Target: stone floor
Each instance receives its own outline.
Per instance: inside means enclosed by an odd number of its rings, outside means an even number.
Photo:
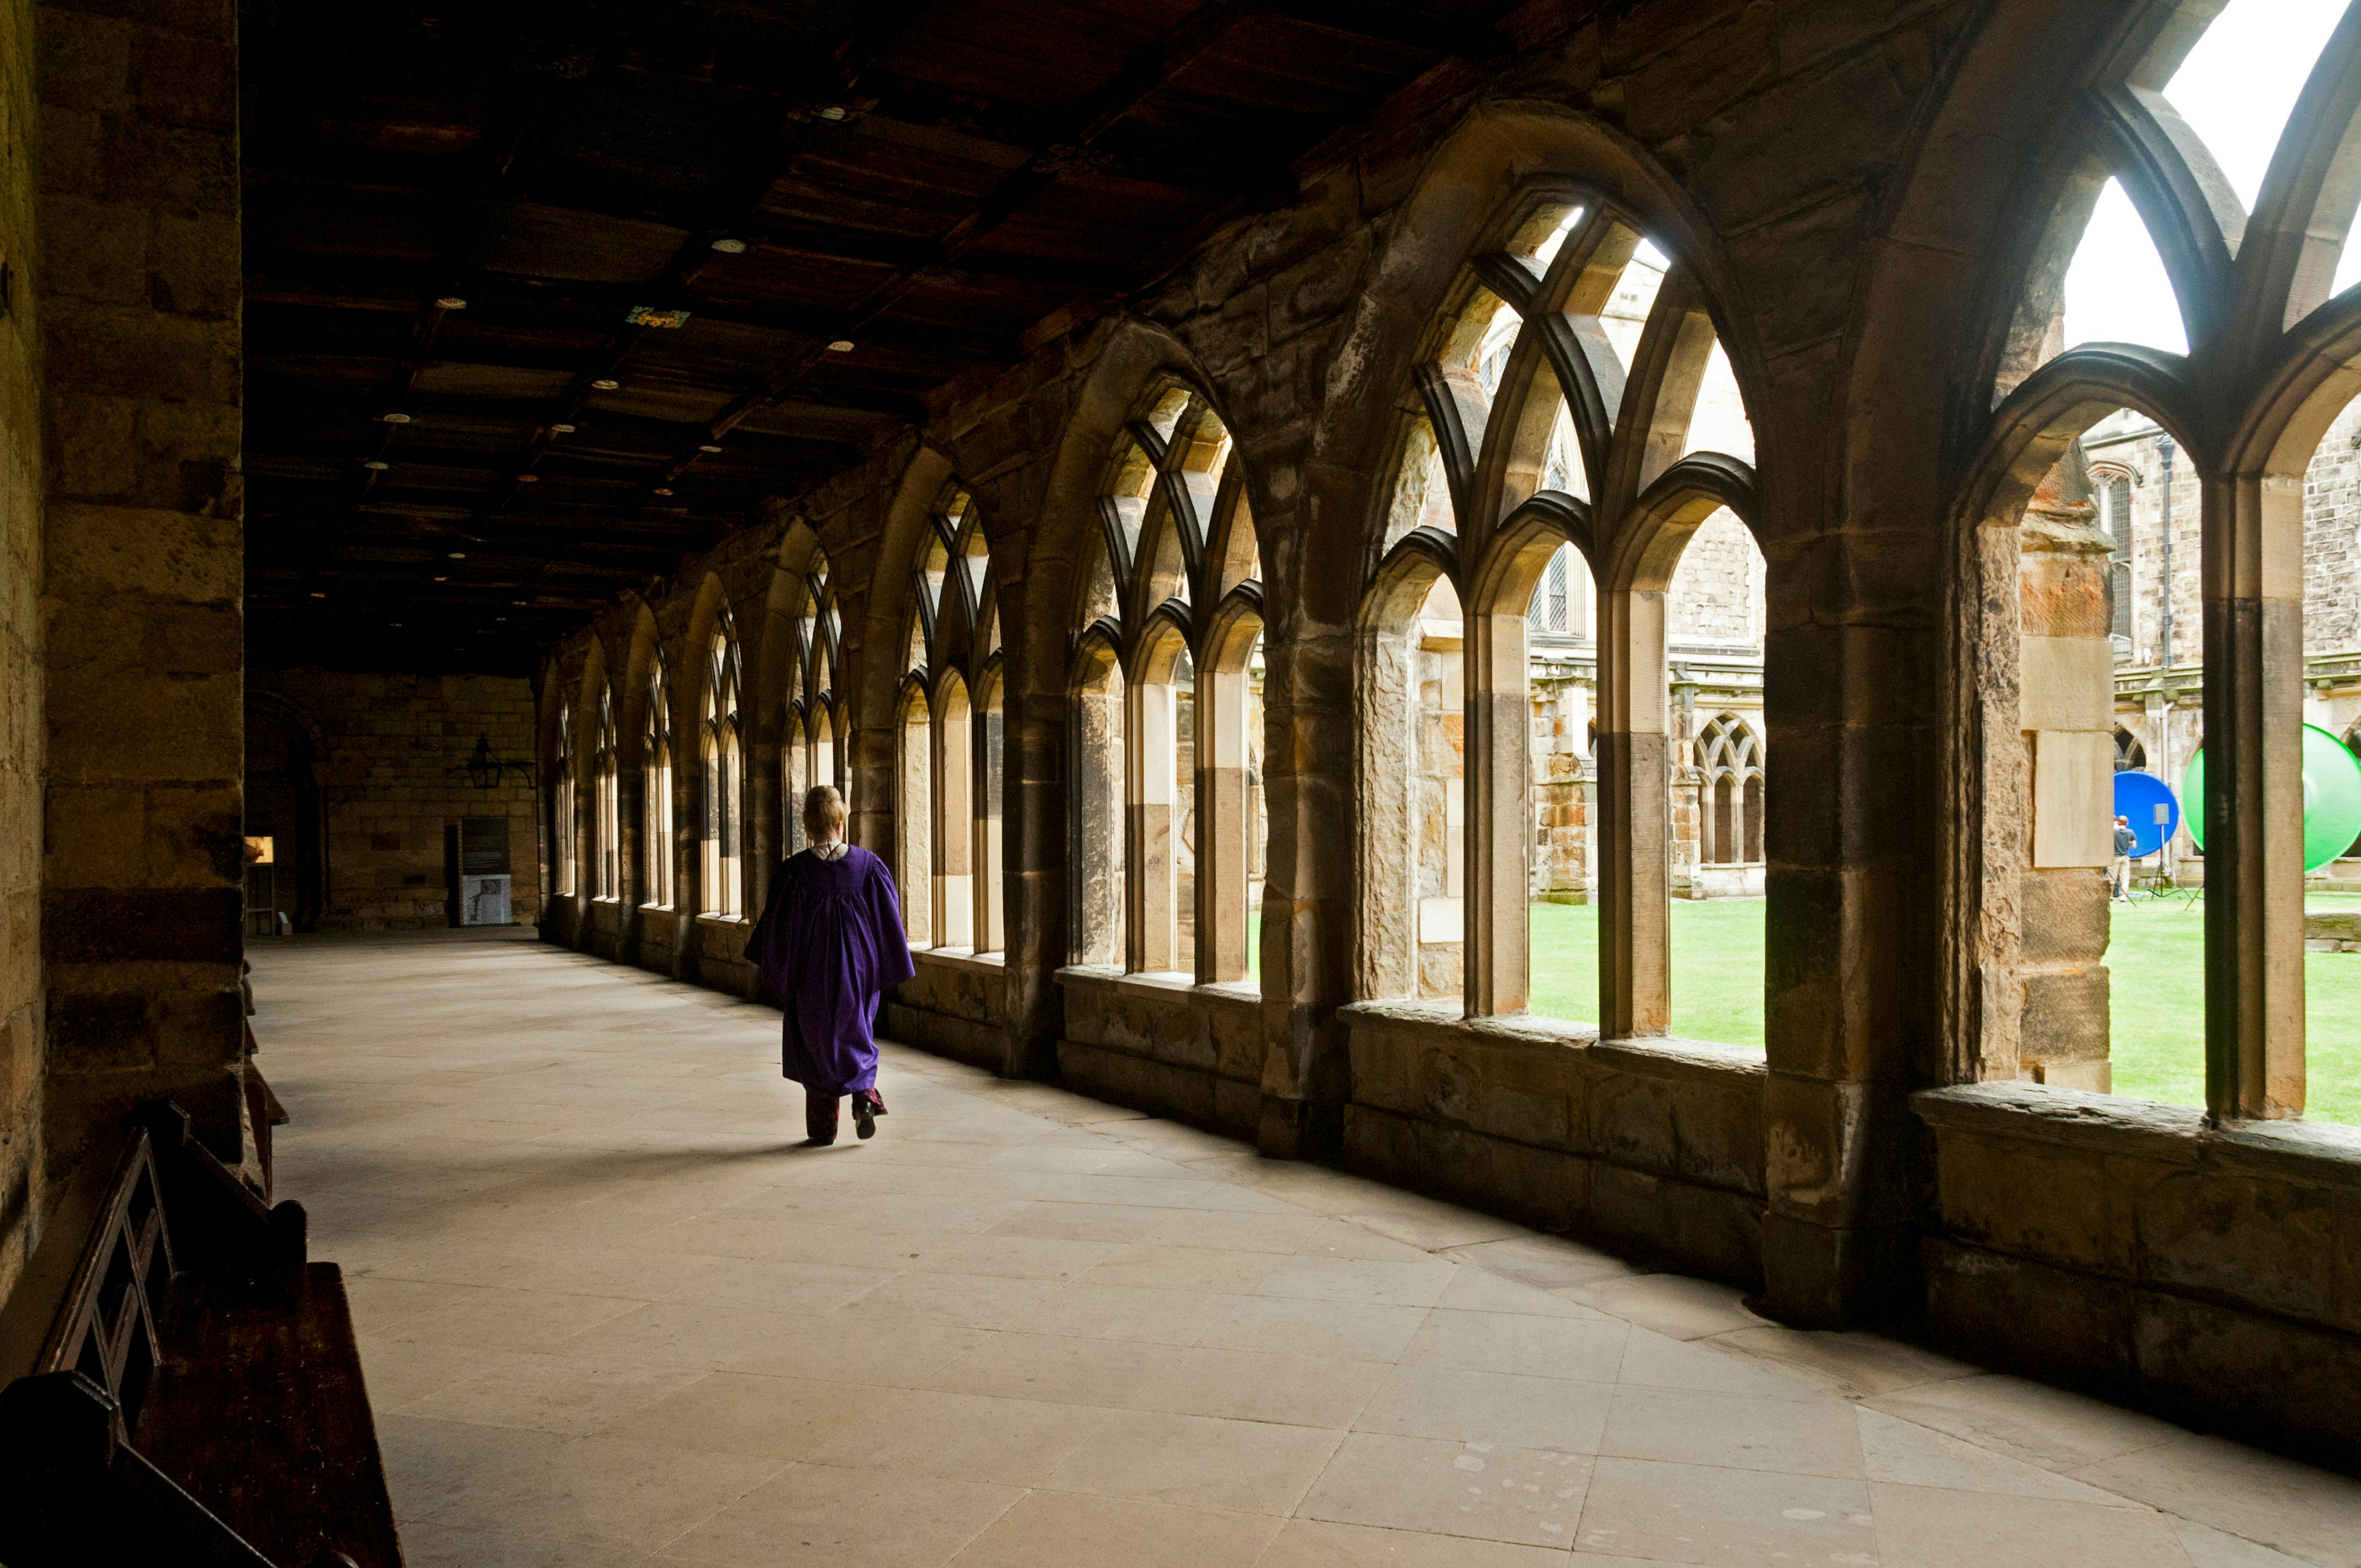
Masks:
[[[512,938],[439,935],[255,943],[261,1062],[294,1119],[279,1135],[279,1189],[309,1207],[314,1255],[346,1266],[397,1508],[412,1567],[768,1563],[1477,1568],[1668,1563],[2254,1568],[2361,1563],[2361,1484],[1881,1338],[1792,1332],[1754,1319],[1726,1288],[1635,1269],[1608,1254],[1066,1093],[888,1047],[882,1087],[893,1110],[873,1143],[800,1148],[799,1102],[776,1074],[776,1013]]]

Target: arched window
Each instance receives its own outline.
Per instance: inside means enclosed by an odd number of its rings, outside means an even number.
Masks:
[[[671,908],[674,897],[674,746],[665,663],[660,649],[652,652],[642,738],[642,905],[650,908]]]
[[[700,741],[703,768],[702,878],[700,891],[705,915],[734,920],[742,916],[743,868],[741,839],[742,770],[739,698],[741,680],[739,652],[726,606],[707,648]]]
[[[783,842],[794,848],[804,843],[799,814],[804,792],[818,784],[831,784],[844,794],[848,786],[840,766],[834,677],[840,627],[829,564],[825,554],[816,549],[800,582],[801,604],[794,620],[800,709],[791,707],[787,732],[796,742],[781,760],[787,786],[783,809]]]
[[[930,868],[933,862],[932,750],[931,721],[921,674],[906,685],[897,731],[898,776],[895,805],[896,876],[906,933],[913,946],[931,946],[934,940]]]
[[[557,743],[553,796],[552,845],[556,894],[569,896],[576,892],[576,790],[573,721],[570,708],[561,707],[558,717]]]
[[[783,806],[782,841],[785,854],[792,855],[805,847],[806,837],[802,823],[802,804],[810,782],[810,760],[803,717],[792,700],[785,719],[781,754]]]
[[[2015,582],[1988,551],[1966,601],[1989,606],[1973,638],[1979,665],[2015,646],[2015,679],[1982,683],[1958,777],[1973,809],[1952,814],[1985,855],[1951,959],[1955,976],[1988,977],[2016,964],[2026,909],[2049,911],[2024,1007],[1960,1041],[1963,1072],[2202,1104],[2218,1120],[2297,1115],[2306,1103],[2304,907],[2306,788],[2302,729],[2311,669],[2345,629],[2313,589],[2327,552],[2349,547],[2351,523],[2332,500],[2361,420],[2348,367],[2361,317],[2361,250],[2353,235],[2361,186],[2352,176],[2361,48],[2345,5],[2232,0],[2128,13],[2118,76],[2075,98],[2041,154],[2050,219],[2022,248],[2015,323],[1990,348],[1994,409],[1960,514],[1974,526],[2017,523]],[[2129,757],[2114,730],[2117,701],[2138,704],[2147,768],[2173,789],[2187,785],[2201,733],[2204,806],[2161,851],[2160,874],[2191,871],[2202,829],[2203,920],[2114,941],[2103,908],[2112,771]],[[2204,1041],[2151,1022],[2203,1012]],[[2127,641],[2131,668],[2116,671],[2107,641]]]
[[[620,824],[618,815],[618,754],[611,691],[602,683],[597,703],[597,736],[592,759],[593,795],[592,829],[593,895],[609,902],[620,899]]]
[[[1076,605],[1075,875],[1083,891],[1076,902],[1076,961],[1115,963],[1136,971],[1185,974],[1200,981],[1240,981],[1253,975],[1267,828],[1262,784],[1260,554],[1230,431],[1203,398],[1180,387],[1162,388],[1119,438],[1102,492],[1100,527],[1090,540]]]
[[[977,506],[956,481],[947,485],[928,514],[912,569],[899,799],[896,807],[906,909],[914,938],[949,948],[992,952],[1002,947],[1001,751],[995,581]],[[985,693],[989,707],[974,700],[975,692]]]
[[[1601,194],[1564,187],[1526,192],[1477,247],[1432,325],[1417,372],[1399,400],[1391,484],[1372,523],[1373,561],[1360,620],[1356,698],[1361,722],[1361,995],[1456,997],[1470,1014],[1542,1012],[1598,1022],[1613,1037],[1659,1036],[1672,1029],[1673,870],[1691,865],[1701,835],[1712,856],[1733,862],[1757,833],[1761,795],[1737,769],[1722,793],[1689,771],[1677,743],[1689,696],[1760,691],[1768,570],[1752,539],[1754,436],[1700,278],[1650,241],[1642,215]]]
[[[2147,765],[2146,747],[2128,730],[2118,727],[2114,735],[2115,751],[2114,771],[2119,772],[2146,770]]]
[[[1752,729],[1735,714],[1722,713],[1706,724],[1697,742],[1695,763],[1700,781],[1700,862],[1708,864],[1740,864],[1760,860],[1761,826],[1760,816],[1763,777],[1761,747]]]

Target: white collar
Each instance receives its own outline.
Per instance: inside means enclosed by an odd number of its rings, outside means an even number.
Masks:
[[[840,839],[830,843],[811,845],[811,852],[819,860],[831,862],[841,860],[849,851],[850,846]]]

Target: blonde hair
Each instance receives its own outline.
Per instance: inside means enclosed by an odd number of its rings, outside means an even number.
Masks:
[[[824,838],[830,828],[841,830],[847,822],[847,811],[842,797],[832,785],[822,784],[812,787],[804,795],[801,810],[802,819],[807,839],[817,841]]]

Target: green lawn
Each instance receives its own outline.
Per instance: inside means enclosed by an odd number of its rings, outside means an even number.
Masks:
[[[2141,899],[2116,907],[2110,948],[2114,1084],[2116,1092],[2176,1104],[2202,1105],[2203,902]],[[2305,954],[2307,1118],[2325,1122],[2361,1125],[2361,954],[2312,952]],[[2361,902],[2350,896],[2313,894],[2307,901],[2312,907],[2352,908]]]
[[[1763,899],[1725,899],[1707,901],[1675,900],[1672,910],[1673,1033],[1686,1037],[1763,1049]],[[1595,905],[1532,905],[1530,927],[1532,1014],[1594,1023],[1598,1015],[1598,912]]]
[[[2144,899],[2116,907],[2110,952],[2114,1081],[2117,1093],[2176,1104],[2202,1105],[2202,903]],[[1674,1034],[1761,1049],[1764,900],[1675,901],[1672,908]],[[2361,1125],[2361,954],[2310,953],[2306,957],[2308,1118]],[[1532,907],[1532,1013],[1590,1022],[1597,1017],[1597,908],[1538,905]],[[2361,899],[2314,894],[2314,906],[2357,906]]]

